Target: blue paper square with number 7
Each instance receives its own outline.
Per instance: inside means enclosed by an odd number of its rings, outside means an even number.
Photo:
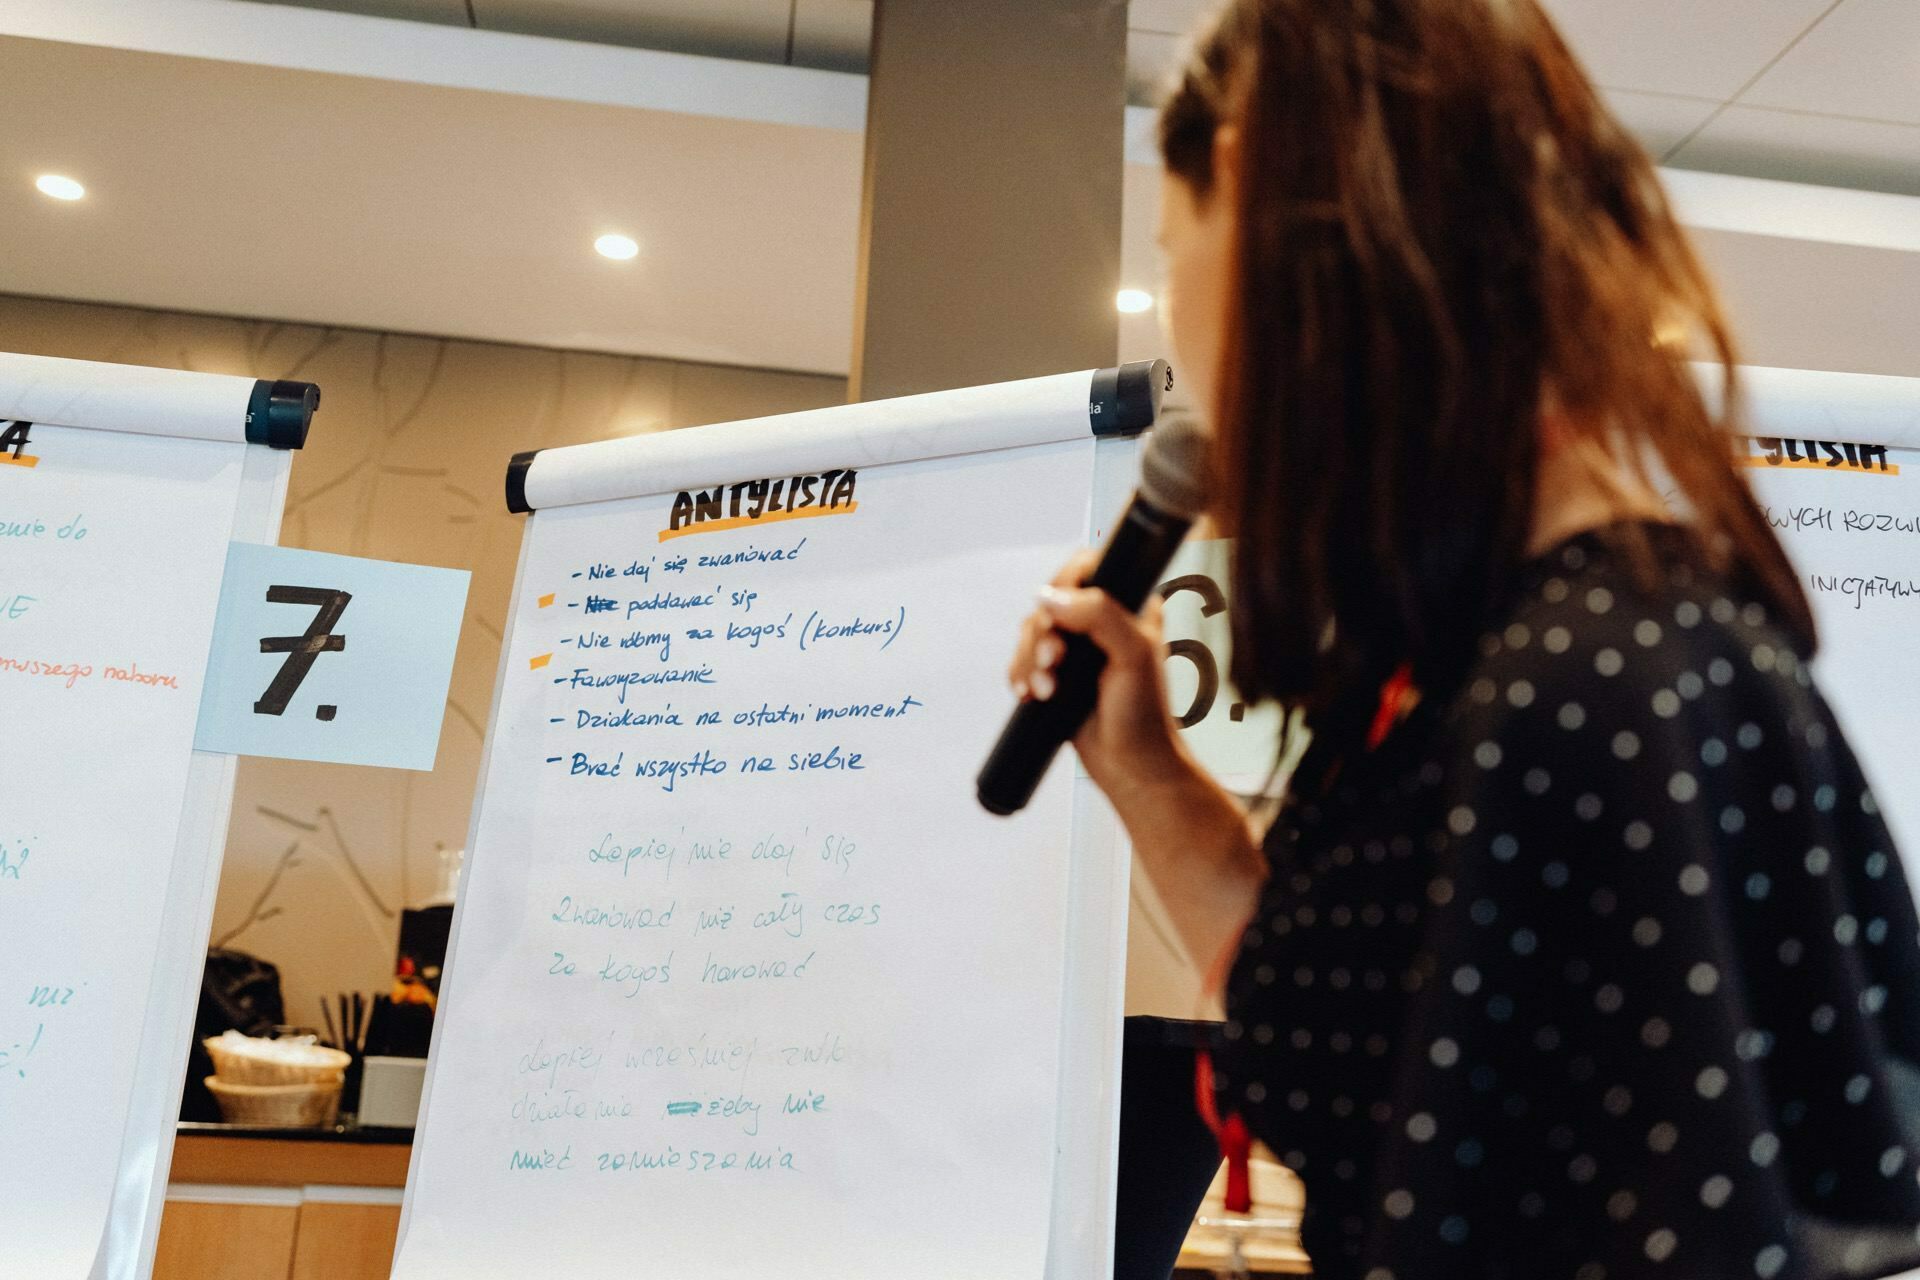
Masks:
[[[232,543],[229,549],[194,747],[203,751],[428,770],[434,765],[470,576],[469,572],[264,545]]]

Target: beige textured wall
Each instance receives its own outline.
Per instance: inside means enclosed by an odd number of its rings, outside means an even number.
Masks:
[[[391,972],[400,906],[425,904],[440,875],[440,851],[463,846],[523,520],[507,515],[501,489],[507,459],[516,451],[840,403],[846,386],[836,378],[0,296],[0,350],[316,382],[324,395],[309,444],[295,460],[281,541],[283,545],[472,570],[473,578],[434,771],[418,772],[250,758],[242,761],[212,938],[279,964],[290,1019],[314,1024],[322,992],[383,989]]]

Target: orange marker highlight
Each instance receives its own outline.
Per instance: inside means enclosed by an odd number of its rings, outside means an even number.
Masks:
[[[767,513],[756,517],[738,516],[661,531],[658,536],[659,542],[696,534],[724,531],[786,521],[855,514],[859,503],[849,501],[846,505],[837,507],[813,507]]]
[[[1851,475],[1865,475],[1898,476],[1901,470],[1900,465],[1881,462],[1878,466],[1850,464],[1834,465],[1826,461],[1805,459],[1776,461],[1763,456],[1742,456],[1735,459],[1737,465],[1748,468],[1763,469],[1808,469],[1830,471]]]
[[[0,463],[28,468],[36,467],[40,458],[33,455],[27,455],[15,456],[11,454],[0,453]]]
[[[530,669],[537,670],[546,667],[550,662],[553,654],[550,652],[532,658],[530,661]]]
[[[538,607],[543,609],[551,606],[555,600],[555,593],[549,593],[538,597],[537,603]]]

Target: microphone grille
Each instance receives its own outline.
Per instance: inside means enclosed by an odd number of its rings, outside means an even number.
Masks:
[[[1155,426],[1149,433],[1142,453],[1139,491],[1146,500],[1164,513],[1189,520],[1196,519],[1207,506],[1207,457],[1210,441],[1195,418],[1180,415]]]

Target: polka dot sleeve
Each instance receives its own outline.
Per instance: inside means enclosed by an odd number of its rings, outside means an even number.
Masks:
[[[1452,731],[1471,764],[1445,786],[1425,950],[1415,960],[1438,996],[1416,1004],[1406,1096],[1436,1098],[1381,1166],[1383,1230],[1412,1247],[1422,1229],[1441,1244],[1479,1218],[1550,1223],[1561,1274],[1575,1277],[1876,1275],[1916,1257],[1911,1227],[1916,1217],[1920,1149],[1903,1130],[1901,1060],[1916,1057],[1912,1025],[1887,1019],[1889,983],[1911,997],[1915,922],[1870,795],[1793,654],[1752,628],[1687,635],[1680,616],[1623,618],[1514,664],[1504,685],[1469,692]],[[1442,1153],[1468,1142],[1500,1150],[1507,1167],[1470,1189]],[[1424,1213],[1415,1188],[1451,1184]]]
[[[1920,1266],[1920,1134],[1912,1130],[1920,1108],[1920,922],[1875,801],[1804,667],[1758,611],[1706,589],[1647,594],[1593,569],[1551,577],[1487,644],[1459,694],[1431,707],[1322,802],[1297,807],[1274,838],[1275,873],[1230,981],[1220,1096],[1307,1181],[1305,1237],[1319,1276],[1358,1280],[1608,1280],[1876,1276]]]

